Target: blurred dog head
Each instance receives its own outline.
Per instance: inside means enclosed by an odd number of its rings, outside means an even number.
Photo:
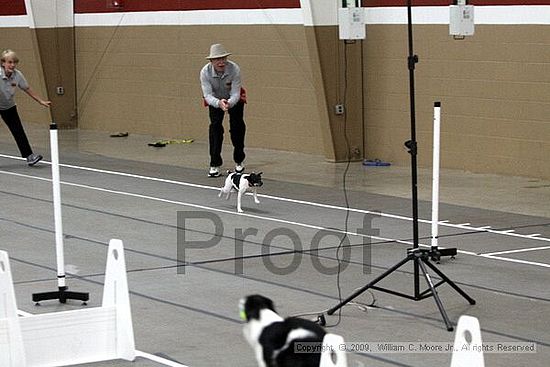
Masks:
[[[243,331],[246,339],[254,350],[258,366],[294,367],[298,366],[309,367],[318,367],[320,362],[320,348],[326,332],[318,325],[311,321],[298,318],[283,318],[277,314],[273,301],[266,297],[259,295],[250,295],[240,300],[239,306],[241,319],[246,322]],[[296,353],[296,343],[309,343],[309,345],[318,346],[315,352],[307,353]]]
[[[247,181],[248,180],[250,186],[253,187],[261,187],[263,184],[261,176],[263,172],[255,173],[253,172],[247,175],[243,175],[243,179],[244,177]]]
[[[242,320],[248,322],[252,320],[259,321],[261,317],[261,311],[269,311],[273,313],[276,313],[274,305],[272,300],[266,297],[259,295],[250,295],[240,300],[239,307],[240,316]]]

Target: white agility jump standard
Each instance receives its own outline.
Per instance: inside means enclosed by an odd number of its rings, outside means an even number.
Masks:
[[[471,316],[464,315],[459,318],[457,326],[451,363],[451,367],[485,367],[483,350],[479,350],[482,345],[482,341],[480,325],[478,319]],[[474,349],[475,345],[478,349]]]
[[[344,343],[344,339],[339,335],[327,333],[323,339],[321,356],[320,361],[320,367],[347,367],[347,361],[346,352],[340,348]]]
[[[134,360],[136,355],[129,297],[124,253],[122,240],[112,239],[109,244],[102,306],[91,308],[18,317],[12,277],[7,253],[0,250],[0,367],[63,366],[116,359]]]
[[[61,200],[60,175],[59,170],[58,135],[57,125],[51,122],[50,128],[51,163],[52,175],[53,200],[54,212],[55,235],[56,249],[57,269],[58,291],[37,293],[32,295],[32,299],[38,304],[40,301],[58,299],[60,303],[66,303],[68,299],[81,300],[85,304],[89,299],[89,294],[84,292],[67,291],[64,261],[63,230],[62,225]]]

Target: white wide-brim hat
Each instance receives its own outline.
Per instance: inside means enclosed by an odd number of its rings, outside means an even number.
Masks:
[[[231,53],[226,50],[222,44],[212,44],[210,48],[210,54],[205,58],[207,59],[211,59],[222,58],[231,55]]]

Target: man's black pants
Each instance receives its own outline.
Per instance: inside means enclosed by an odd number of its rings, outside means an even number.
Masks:
[[[210,119],[209,134],[209,141],[210,163],[210,167],[219,167],[224,163],[221,154],[224,134],[223,121],[225,113],[222,109],[209,106],[209,115]],[[240,101],[233,107],[228,110],[229,116],[230,136],[234,148],[233,155],[233,159],[235,163],[239,163],[243,162],[245,158],[244,147],[244,143],[246,128],[244,120],[244,102]]]

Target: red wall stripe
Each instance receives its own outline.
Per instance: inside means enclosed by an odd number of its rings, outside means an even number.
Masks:
[[[550,0],[467,0],[467,4],[478,6],[491,6],[522,5],[550,5]],[[407,6],[407,0],[363,0],[363,7],[400,7]],[[455,1],[449,0],[411,0],[412,6],[448,6],[456,3]]]
[[[0,0],[0,15],[5,16],[22,15],[26,15],[26,9],[24,0]]]
[[[257,9],[280,8],[300,8],[300,0],[157,0],[153,1],[149,0],[75,0],[74,7],[75,13],[90,13],[113,12],[121,11],[128,12],[151,11],[167,11],[190,10],[211,10],[234,9]]]

